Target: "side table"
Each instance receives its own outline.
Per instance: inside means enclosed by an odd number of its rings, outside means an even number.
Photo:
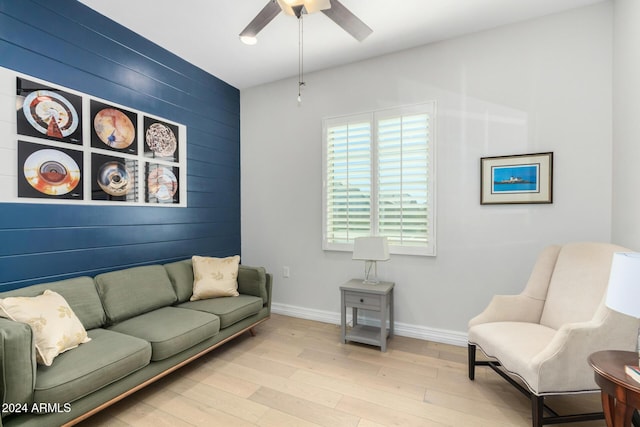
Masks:
[[[362,279],[353,279],[340,286],[341,296],[341,339],[343,343],[350,341],[379,346],[382,352],[386,351],[388,337],[392,337],[394,330],[394,313],[393,290],[396,283],[390,282],[380,282],[374,285],[370,284],[364,284]],[[358,309],[380,312],[380,323],[379,327],[370,326],[358,324]],[[347,307],[352,307],[353,326],[347,331],[346,318]],[[389,328],[385,327],[389,319]]]
[[[625,374],[625,365],[638,365],[638,354],[634,352],[608,350],[610,351],[601,351],[591,354],[588,359],[595,372],[594,379],[601,388],[602,404],[606,421],[608,427],[624,427],[631,426],[632,417],[635,409],[640,407],[640,384]]]

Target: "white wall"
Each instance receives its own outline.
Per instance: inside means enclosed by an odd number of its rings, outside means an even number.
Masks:
[[[613,100],[613,139],[614,143],[613,158],[613,225],[612,234],[614,240],[634,250],[640,250],[640,194],[638,190],[640,179],[638,174],[640,159],[640,58],[638,51],[640,44],[640,2],[636,0],[615,0],[614,23]]]
[[[396,281],[396,327],[401,334],[463,344],[468,320],[484,308],[494,293],[518,293],[523,287],[538,252],[548,244],[575,241],[609,241],[611,229],[612,37],[612,4],[608,2],[578,10],[471,35],[307,75],[302,106],[297,106],[297,79],[289,79],[241,91],[242,239],[243,263],[263,265],[274,274],[274,308],[278,311],[332,321],[339,320],[339,285],[350,278],[362,276],[362,263],[350,260],[351,253],[321,251],[321,120],[325,117],[433,100],[437,100],[437,257],[393,256],[391,260],[378,265],[381,278]],[[481,206],[479,202],[479,157],[554,151],[554,203],[549,205],[507,205]],[[291,278],[282,278],[282,266],[290,266]]]

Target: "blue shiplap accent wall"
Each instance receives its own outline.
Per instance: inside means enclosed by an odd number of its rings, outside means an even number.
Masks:
[[[180,208],[0,203],[0,291],[82,275],[93,276],[102,272],[133,266],[184,259],[194,254],[224,256],[240,253],[240,98],[238,90],[99,14],[75,0],[0,0],[0,66],[26,74],[91,95],[187,125],[188,207]]]

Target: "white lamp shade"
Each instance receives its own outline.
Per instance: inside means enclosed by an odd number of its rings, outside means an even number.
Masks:
[[[636,318],[640,318],[640,253],[627,253],[619,252],[614,254],[612,262],[606,300],[606,306],[616,311]]]
[[[352,259],[357,260],[380,261],[388,260],[390,258],[387,239],[386,237],[361,237],[355,239]]]

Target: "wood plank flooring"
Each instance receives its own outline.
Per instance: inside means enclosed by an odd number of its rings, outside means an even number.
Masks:
[[[261,426],[265,427],[310,426],[341,427],[417,426],[530,427],[531,421],[529,401],[488,368],[477,367],[475,382],[467,378],[466,348],[395,336],[391,339],[386,353],[381,353],[377,347],[355,344],[340,344],[340,326],[273,314],[271,319],[256,328],[257,336],[244,335],[174,373],[86,420],[79,426],[151,426]],[[587,395],[556,398],[550,402],[557,411],[601,411],[599,394]],[[588,427],[605,426],[604,421],[564,425]]]

